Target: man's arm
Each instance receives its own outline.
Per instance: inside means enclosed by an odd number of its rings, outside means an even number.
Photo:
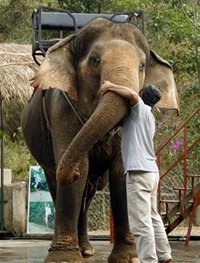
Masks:
[[[121,85],[114,84],[106,80],[100,88],[99,92],[101,97],[106,93],[109,91],[115,92],[117,94],[129,100],[129,101],[131,105],[135,105],[139,100],[139,94],[133,90],[125,86],[121,86]]]

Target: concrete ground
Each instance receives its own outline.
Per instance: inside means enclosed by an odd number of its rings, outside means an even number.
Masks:
[[[40,263],[44,262],[44,259],[48,252],[50,241],[44,240],[0,240],[0,262],[3,263]],[[172,247],[173,263],[200,263],[200,241],[190,241],[189,246],[185,246],[183,241],[170,241],[171,247]],[[101,263],[106,262],[112,248],[112,244],[108,241],[92,241],[95,251],[95,256],[88,259],[85,259],[85,263]]]

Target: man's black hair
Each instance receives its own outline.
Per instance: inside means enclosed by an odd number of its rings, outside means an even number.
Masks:
[[[153,85],[150,85],[146,87],[142,90],[142,99],[146,105],[149,105],[147,106],[153,107],[161,98],[161,93],[158,88]]]

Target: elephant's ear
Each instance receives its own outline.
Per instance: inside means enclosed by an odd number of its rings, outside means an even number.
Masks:
[[[34,88],[48,89],[49,87],[53,88],[57,88],[62,90],[68,93],[69,97],[74,100],[77,100],[76,76],[73,60],[73,55],[71,51],[71,42],[74,38],[74,35],[72,35],[62,40],[53,46],[49,49],[33,80],[32,84]]]
[[[162,97],[160,101],[156,104],[156,107],[170,109],[175,109],[179,112],[179,101],[177,89],[175,82],[171,65],[152,50],[150,52],[150,64],[147,69],[145,81],[145,86],[152,84],[158,87],[162,93]]]

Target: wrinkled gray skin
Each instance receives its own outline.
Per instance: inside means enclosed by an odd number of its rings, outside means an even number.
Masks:
[[[93,256],[93,249],[89,241],[87,233],[87,213],[89,205],[97,188],[103,188],[108,178],[109,184],[114,225],[114,246],[108,261],[130,263],[137,257],[133,238],[129,230],[126,203],[126,190],[120,148],[120,133],[116,128],[128,113],[129,106],[126,100],[113,93],[109,92],[99,99],[98,91],[103,81],[108,80],[117,84],[127,85],[136,91],[140,90],[148,84],[154,84],[162,89],[163,98],[160,103],[159,107],[177,108],[177,94],[172,71],[168,63],[149,50],[148,43],[142,34],[134,25],[113,23],[105,19],[96,19],[83,28],[76,36],[70,36],[50,49],[47,55],[34,79],[33,85],[37,88],[24,110],[22,118],[22,125],[24,136],[31,153],[44,170],[56,209],[55,231],[51,246],[52,250],[44,262],[83,262],[82,256]],[[85,124],[82,124],[67,102],[61,90],[68,95]],[[46,110],[50,127],[48,128],[42,106],[42,89],[45,89]],[[76,167],[81,175],[78,179],[74,177]],[[83,193],[87,182],[88,189],[86,194]],[[86,203],[83,201],[86,196]]]

